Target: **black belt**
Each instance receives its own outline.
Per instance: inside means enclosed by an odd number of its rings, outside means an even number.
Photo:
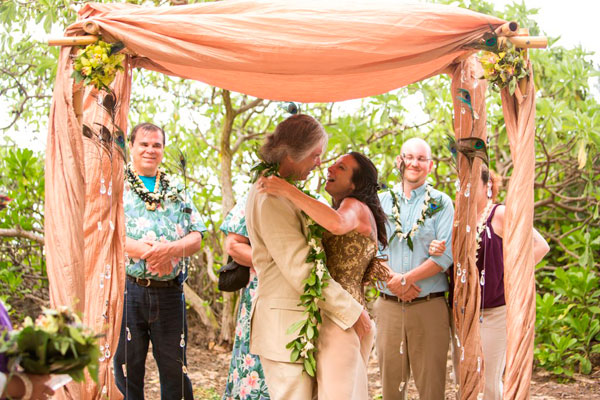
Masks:
[[[163,287],[161,288],[170,287],[175,287],[179,286],[178,279],[174,279],[166,281],[153,280],[153,279],[138,278],[128,275],[127,274],[127,279],[135,283],[140,286],[145,287]]]
[[[428,301],[434,298],[441,297],[445,295],[445,292],[437,292],[431,293],[426,296],[422,297],[418,297],[414,299],[411,301],[404,301],[399,298],[395,296],[386,294],[387,293],[380,292],[380,297],[381,297],[386,300],[388,300],[395,301],[399,303],[412,304],[420,302]]]

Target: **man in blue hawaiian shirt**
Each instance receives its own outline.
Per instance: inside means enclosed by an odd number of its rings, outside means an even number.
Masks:
[[[186,194],[182,186],[174,183],[159,167],[164,155],[165,135],[162,129],[150,123],[142,123],[133,128],[129,145],[132,161],[127,167],[124,191],[124,208],[126,219],[126,290],[121,332],[118,346],[114,361],[116,384],[126,399],[143,399],[145,363],[150,340],[152,342],[153,354],[159,370],[162,399],[193,399],[192,386],[187,374],[186,357],[187,331],[185,304],[182,285],[187,272],[189,257],[201,249],[202,234],[206,229],[197,210]]]
[[[383,253],[388,256],[390,266],[394,273],[374,305],[374,310],[377,327],[376,345],[381,374],[384,400],[405,399],[411,371],[421,400],[436,400],[444,398],[447,354],[449,346],[449,314],[444,294],[449,288],[445,272],[452,263],[452,256],[450,246],[454,211],[451,199],[445,194],[432,188],[426,181],[433,166],[430,147],[423,139],[413,138],[404,143],[396,160],[402,177],[401,186],[387,191],[380,196],[382,207],[388,217],[388,229],[389,245]],[[430,245],[435,239],[436,246],[448,245],[442,255],[429,255]],[[432,247],[432,253],[441,253]]]

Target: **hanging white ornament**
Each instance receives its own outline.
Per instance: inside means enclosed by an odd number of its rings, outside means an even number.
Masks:
[[[470,195],[470,190],[471,184],[469,183],[468,182],[465,193],[464,194],[465,197],[469,197]]]
[[[402,341],[400,345],[400,351],[399,349],[400,354],[404,354],[404,342]]]

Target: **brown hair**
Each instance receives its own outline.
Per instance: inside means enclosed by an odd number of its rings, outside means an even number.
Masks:
[[[380,202],[378,195],[379,186],[378,181],[378,172],[375,166],[371,160],[361,153],[357,152],[348,153],[354,158],[358,165],[358,167],[352,171],[352,182],[355,188],[347,197],[352,197],[366,204],[372,212],[377,228],[377,237],[380,244],[385,248],[388,244],[386,226],[387,219]]]
[[[130,144],[134,144],[137,134],[138,130],[143,130],[148,132],[151,131],[156,131],[161,132],[163,140],[163,148],[165,145],[166,141],[166,137],[165,133],[162,128],[158,127],[158,126],[148,122],[144,122],[137,125],[132,129],[130,136]]]
[[[499,191],[502,184],[502,178],[494,171],[489,169],[489,167],[482,163],[481,172],[481,178],[482,182],[486,185],[486,192],[487,190],[487,186],[491,178],[492,190],[492,202],[496,202]]]
[[[321,141],[326,142],[328,137],[323,127],[317,120],[310,116],[305,114],[297,114],[289,117],[277,125],[274,132],[266,137],[265,141],[259,152],[262,159],[267,162],[272,163],[278,163],[282,161],[286,155],[295,161],[299,161],[306,157],[311,150]]]

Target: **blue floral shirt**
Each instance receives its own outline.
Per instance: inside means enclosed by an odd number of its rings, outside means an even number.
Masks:
[[[235,233],[245,237],[249,237],[248,236],[245,219],[245,207],[247,199],[247,194],[242,197],[230,211],[225,218],[220,226],[220,230],[226,234],[231,233]]]
[[[171,242],[181,239],[191,232],[196,231],[201,233],[207,230],[198,211],[189,197],[182,190],[179,197],[176,201],[167,199],[154,211],[147,210],[144,202],[130,187],[126,179],[124,185],[124,204],[126,231],[126,236],[136,240],[144,240],[164,242]],[[144,259],[131,258],[126,255],[125,263],[127,275],[140,278],[150,278],[156,280],[173,280],[181,271],[184,264],[190,257],[173,259],[173,270],[171,274],[160,277],[147,271]],[[185,212],[186,208],[192,212]],[[177,188],[183,188],[179,184]]]

